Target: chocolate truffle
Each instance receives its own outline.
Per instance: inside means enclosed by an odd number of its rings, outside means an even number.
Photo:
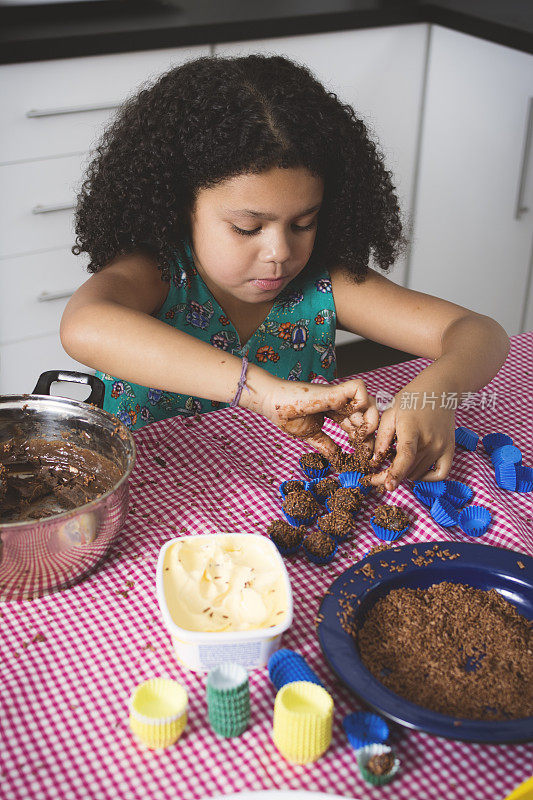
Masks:
[[[309,534],[304,540],[304,547],[313,555],[320,558],[327,558],[334,552],[336,545],[333,539],[326,534],[320,531],[316,531]]]
[[[332,465],[337,472],[352,471],[357,471],[366,473],[370,471],[370,462],[372,455],[367,447],[359,443],[353,453],[349,453],[339,450],[332,459]]]
[[[409,523],[409,518],[403,510],[397,506],[393,505],[383,505],[377,507],[374,514],[374,520],[375,524],[388,530],[399,531],[403,530]]]
[[[296,528],[285,521],[276,519],[271,521],[267,528],[267,533],[275,545],[288,550],[301,545],[307,529],[303,526]]]
[[[290,480],[285,482],[284,491],[285,495],[286,495],[292,492],[304,490],[304,486],[303,482],[296,480]]]
[[[338,481],[332,477],[327,477],[322,479],[316,483],[314,488],[316,493],[322,497],[330,497],[339,487]]]
[[[298,520],[304,521],[315,516],[319,509],[319,507],[313,495],[307,490],[292,492],[285,498],[283,505],[283,510],[290,516]]]
[[[301,456],[300,461],[302,467],[309,469],[323,470],[329,467],[329,463],[325,457],[321,454],[317,452],[308,452]]]
[[[334,512],[319,517],[317,524],[321,531],[335,538],[344,538],[348,536],[352,530],[354,523],[353,517],[350,513],[334,511]]]
[[[329,505],[333,511],[338,512],[351,513],[359,510],[363,502],[364,497],[360,490],[356,487],[340,487],[334,494],[329,501]]]
[[[394,754],[390,751],[371,756],[366,765],[367,770],[376,776],[386,775],[391,771],[394,765]]]

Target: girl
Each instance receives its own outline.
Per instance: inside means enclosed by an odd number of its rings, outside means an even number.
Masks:
[[[362,121],[302,67],[284,58],[255,55],[238,58],[201,58],[174,69],[126,103],[99,146],[78,199],[76,253],[88,252],[92,276],[71,298],[61,322],[61,342],[72,357],[96,369],[106,385],[106,408],[135,429],[148,422],[179,414],[202,413],[232,402],[262,414],[288,433],[304,439],[330,456],[336,447],[321,430],[324,414],[335,418],[352,434],[363,425],[367,436],[376,431],[374,459],[378,461],[397,435],[397,454],[389,470],[378,472],[373,481],[391,491],[403,478],[440,480],[448,474],[454,450],[454,410],[401,401],[404,393],[417,398],[478,390],[494,376],[508,353],[508,336],[495,321],[450,303],[396,285],[368,266],[370,257],[383,272],[391,266],[403,245],[399,209],[390,176]],[[316,374],[333,379],[335,326],[434,361],[396,395],[396,402],[380,417],[362,381],[353,380],[336,387],[308,384]]]

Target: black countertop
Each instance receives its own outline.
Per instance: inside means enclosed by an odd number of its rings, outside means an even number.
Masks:
[[[264,38],[422,22],[434,23],[533,54],[533,2],[529,0],[372,0],[93,0],[93,2],[75,2],[25,6],[12,6],[0,2],[0,63],[12,63],[143,50]]]

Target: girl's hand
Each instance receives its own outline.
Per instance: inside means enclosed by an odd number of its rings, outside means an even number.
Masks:
[[[416,394],[412,392],[413,385],[409,385],[397,394],[391,407],[383,412],[376,435],[373,462],[379,464],[396,434],[396,454],[389,468],[372,476],[372,485],[384,485],[388,491],[393,491],[406,477],[413,481],[424,480],[431,481],[442,480],[448,475],[453,459],[455,444],[455,413],[453,409],[439,407],[440,397],[434,401],[434,408],[430,405],[420,408],[409,408],[408,398],[422,394],[417,385]]]
[[[257,410],[285,432],[296,438],[304,440],[329,458],[333,457],[339,448],[331,438],[321,430],[325,416],[334,419],[353,439],[359,434],[360,438],[371,436],[378,426],[379,416],[374,399],[368,395],[364,382],[358,379],[354,379],[335,386],[286,381],[277,381],[275,387],[265,396]]]

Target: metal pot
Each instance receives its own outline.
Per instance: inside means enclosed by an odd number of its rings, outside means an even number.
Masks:
[[[0,397],[0,447],[11,439],[52,442],[55,448],[66,443],[90,451],[91,459],[108,459],[115,465],[120,476],[108,491],[90,502],[70,510],[37,519],[0,523],[0,600],[15,601],[34,598],[70,586],[96,567],[123,526],[128,511],[129,477],[135,462],[135,446],[132,434],[117,418],[103,410],[104,384],[95,376],[65,371],[49,371],[41,375],[32,395]],[[55,381],[77,382],[91,386],[91,394],[85,402],[50,395],[50,386]]]

